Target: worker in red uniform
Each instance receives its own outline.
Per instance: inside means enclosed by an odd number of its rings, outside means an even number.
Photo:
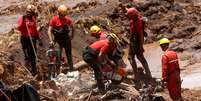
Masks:
[[[116,49],[115,50],[108,53],[109,60],[110,58],[114,63],[118,65],[121,64],[122,64],[122,61],[124,60],[122,60],[124,53],[122,46],[118,45]],[[105,32],[101,31],[101,28],[96,25],[93,25],[90,29],[91,36],[94,37],[99,40],[103,40],[107,39],[107,34]],[[121,60],[121,63],[120,62]]]
[[[100,69],[101,68],[101,64],[106,60],[110,65],[114,66],[114,63],[109,59],[107,54],[112,51],[115,50],[116,47],[119,42],[119,38],[114,34],[110,34],[108,35],[106,40],[100,40],[93,43],[84,49],[83,54],[83,60],[88,64],[89,64],[94,71],[95,78],[97,82],[98,90],[99,92],[100,90],[100,92],[105,90],[105,87],[103,81],[102,73]]]
[[[170,41],[166,38],[164,38],[159,41],[161,48],[165,53],[162,56],[162,80],[166,85],[168,89],[169,93],[170,96],[173,101],[182,101],[181,90],[181,84],[180,73],[180,69],[178,60],[177,53],[169,49],[169,47]]]
[[[143,54],[144,50],[143,46],[145,33],[144,32],[144,22],[143,18],[135,8],[128,8],[127,10],[127,14],[130,20],[130,34],[128,36],[130,40],[129,55],[129,60],[132,66],[135,76],[135,80],[137,80],[138,76],[137,78],[137,65],[135,60],[135,56],[137,56],[137,58],[141,63],[142,64],[144,69],[145,69],[145,72],[147,76],[148,77],[152,78],[150,70],[147,62]]]
[[[50,23],[48,31],[48,35],[50,40],[50,44],[52,45],[56,43],[58,43],[58,44],[60,48],[61,53],[62,53],[62,49],[64,48],[68,62],[70,69],[71,71],[73,68],[73,64],[72,53],[71,40],[72,40],[74,35],[73,33],[74,31],[73,26],[73,22],[70,17],[66,16],[67,12],[67,7],[64,5],[60,5],[58,8],[58,15],[54,16],[50,21]],[[65,69],[64,71],[66,74],[67,70],[67,69]],[[61,54],[60,54],[61,56],[63,55]]]
[[[106,33],[102,32],[100,27],[96,26],[98,25],[93,25],[90,29],[91,36],[97,38],[95,39],[103,40],[108,39],[105,37],[107,37]]]
[[[21,35],[20,42],[21,40],[21,43],[25,58],[25,64],[26,66],[30,65],[31,67],[31,72],[34,77],[37,73],[36,62],[36,43],[38,39],[40,43],[41,42],[39,37],[39,32],[37,31],[36,20],[36,9],[34,5],[28,5],[26,9],[26,12],[24,16],[23,14],[23,16],[19,18],[17,25],[19,31]]]

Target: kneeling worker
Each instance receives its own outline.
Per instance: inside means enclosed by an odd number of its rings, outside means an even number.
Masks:
[[[101,64],[106,60],[109,64],[113,66],[116,65],[112,62],[113,61],[109,59],[107,54],[110,52],[114,51],[117,46],[117,45],[119,42],[119,38],[114,34],[110,34],[108,35],[106,40],[100,40],[93,43],[84,49],[83,54],[83,59],[94,71],[95,78],[97,82],[98,90],[99,92],[100,90],[100,92],[105,90],[104,84],[103,81],[102,74],[100,68],[101,68]]]

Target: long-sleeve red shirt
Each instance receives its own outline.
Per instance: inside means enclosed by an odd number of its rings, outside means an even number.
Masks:
[[[36,25],[36,21],[35,17],[31,17],[33,18],[31,20],[27,18],[22,16],[23,17],[20,17],[17,23],[17,27],[20,32],[22,36],[28,37],[29,35],[34,38],[39,38],[39,31],[38,33]]]
[[[143,29],[143,20],[141,16],[140,17],[139,15],[138,20],[134,21],[132,18],[130,21],[130,33],[133,34],[139,35],[140,33]]]
[[[163,81],[167,82],[167,86],[171,99],[176,101],[177,100],[180,98],[181,98],[181,84],[180,71],[178,59],[176,52],[168,50],[167,50],[163,56],[162,57],[162,75]]]
[[[180,76],[180,69],[178,59],[176,52],[168,50],[167,50],[162,57],[162,76],[163,80],[167,81],[171,76],[172,75]]]

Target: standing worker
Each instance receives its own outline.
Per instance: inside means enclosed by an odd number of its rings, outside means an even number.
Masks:
[[[36,22],[36,9],[34,5],[28,5],[26,9],[26,12],[24,16],[23,14],[23,16],[19,18],[17,26],[20,33],[21,33],[21,37],[20,39],[21,43],[25,58],[25,64],[26,66],[29,65],[31,66],[31,72],[34,77],[37,73],[36,62],[36,43],[38,39],[40,43],[41,45],[41,43],[39,36],[39,32],[37,31]]]
[[[73,22],[70,17],[66,16],[67,12],[67,7],[64,5],[60,5],[58,8],[58,15],[54,16],[50,21],[50,25],[48,30],[48,34],[50,41],[50,45],[53,45],[55,42],[58,43],[58,44],[60,48],[61,53],[62,53],[62,49],[64,48],[68,62],[70,69],[71,70],[73,70],[73,62],[72,53],[71,40],[72,40],[74,35],[73,33],[74,31],[73,26]],[[66,74],[67,70],[67,69],[65,69],[64,71]],[[60,54],[61,56],[63,55],[61,54]],[[54,35],[54,39],[53,37]]]
[[[140,61],[144,68],[147,76],[151,78],[152,78],[150,70],[147,62],[143,54],[144,50],[143,46],[145,33],[144,32],[144,25],[143,18],[135,8],[130,8],[128,9],[127,10],[127,14],[130,20],[130,34],[128,35],[130,40],[129,55],[129,60],[133,69],[135,75],[135,79],[136,81],[138,77],[137,72],[137,65],[135,60],[135,56],[137,56],[138,60]]]
[[[94,71],[95,78],[97,82],[98,90],[99,91],[101,92],[105,90],[105,87],[103,81],[102,73],[100,69],[101,69],[101,64],[106,61],[107,62],[111,65],[113,66],[116,65],[112,62],[113,61],[109,59],[107,54],[110,52],[114,51],[117,46],[118,42],[119,42],[119,38],[114,34],[109,34],[106,40],[99,40],[93,43],[84,49],[83,54],[83,60],[88,64],[89,64]]]
[[[182,101],[181,90],[181,84],[180,73],[180,69],[178,60],[177,53],[169,49],[169,47],[170,41],[166,38],[164,38],[159,41],[161,49],[165,52],[162,57],[162,80],[166,85],[168,89],[169,93],[170,96],[173,101]]]
[[[106,33],[102,32],[100,27],[96,26],[98,25],[93,25],[90,29],[91,36],[97,38],[95,39],[103,40],[108,39],[105,37],[107,37]]]

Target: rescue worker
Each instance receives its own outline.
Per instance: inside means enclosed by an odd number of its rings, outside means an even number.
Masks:
[[[135,75],[135,79],[136,81],[138,77],[137,76],[137,65],[135,60],[135,56],[137,56],[137,58],[141,63],[142,64],[144,69],[145,69],[145,72],[147,76],[148,77],[152,78],[150,70],[147,62],[143,54],[144,50],[143,46],[145,33],[144,32],[144,23],[143,18],[138,11],[134,8],[128,8],[127,10],[127,14],[130,20],[130,34],[128,36],[130,40],[129,55],[129,60],[133,69]]]
[[[68,62],[70,69],[71,70],[73,70],[73,64],[72,53],[71,40],[72,40],[74,35],[73,33],[74,31],[73,26],[73,22],[70,17],[66,16],[67,12],[67,7],[64,5],[60,5],[58,8],[58,15],[54,16],[50,21],[48,32],[48,34],[50,41],[50,45],[52,45],[56,43],[58,43],[58,44],[60,48],[60,52],[62,53],[62,49],[64,48]],[[66,74],[67,70],[67,69],[65,69],[64,71]],[[61,54],[60,54],[61,56],[63,55]]]
[[[39,32],[37,31],[36,20],[36,9],[34,5],[28,5],[26,9],[26,12],[24,16],[23,14],[23,16],[19,18],[17,25],[19,31],[21,35],[20,40],[22,47],[23,53],[24,51],[25,60],[25,64],[26,66],[30,65],[31,67],[31,72],[34,77],[37,73],[36,62],[36,44],[38,39],[40,43],[41,46],[41,42],[39,36]]]
[[[110,59],[117,65],[125,65],[123,60],[122,60],[124,53],[123,49],[121,45],[118,45],[116,49],[113,51],[108,53],[108,55],[109,59]],[[96,25],[93,25],[90,29],[91,36],[94,37],[99,40],[103,40],[107,39],[107,34],[106,33],[101,31],[101,28]]]
[[[180,69],[178,60],[177,53],[169,49],[169,46],[170,42],[167,38],[163,38],[159,41],[161,49],[165,52],[162,56],[162,80],[166,85],[168,89],[169,93],[170,96],[173,101],[180,101],[182,100],[181,91],[181,84],[180,73]]]
[[[102,32],[100,27],[96,26],[98,25],[93,25],[90,29],[91,36],[97,38],[95,39],[103,40],[108,39],[105,37],[107,37],[106,33]]]
[[[115,50],[116,47],[119,41],[119,38],[114,34],[110,34],[108,35],[106,40],[100,40],[93,43],[84,49],[83,53],[82,57],[83,55],[83,60],[88,64],[89,64],[94,71],[95,78],[97,82],[98,90],[99,91],[101,92],[105,90],[105,87],[103,81],[102,73],[100,69],[101,69],[101,64],[105,61],[106,61],[112,66],[116,65],[109,59],[107,54],[112,51]]]

